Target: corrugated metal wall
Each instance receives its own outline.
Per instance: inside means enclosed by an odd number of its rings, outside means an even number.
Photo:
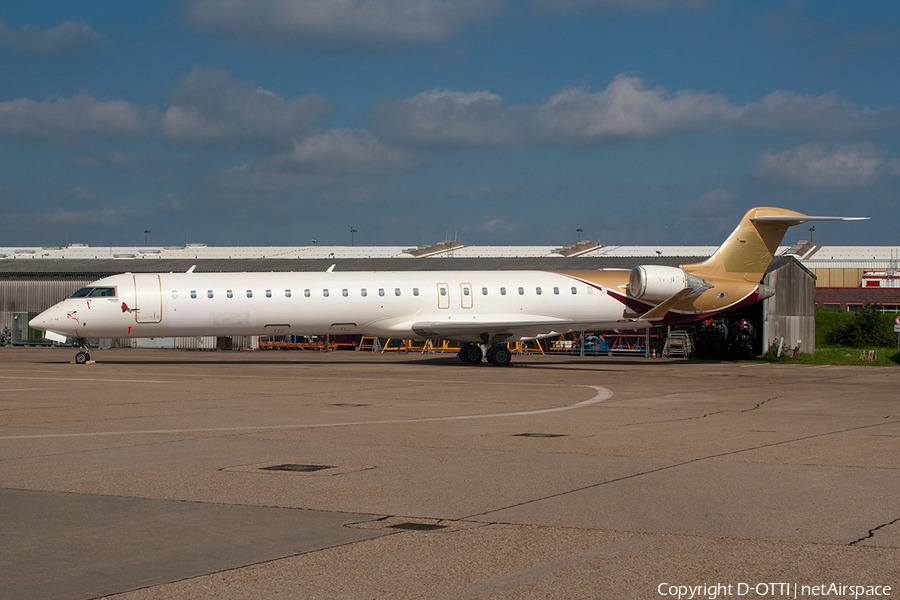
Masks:
[[[0,279],[0,328],[11,327],[15,313],[37,313],[70,296],[79,289],[92,282],[91,278],[77,279],[67,279],[61,278],[44,280],[32,279]]]
[[[765,280],[766,284],[776,289],[776,295],[764,301],[763,310],[764,319],[763,328],[763,351],[767,350],[774,341],[783,337],[785,348],[793,348],[801,340],[801,353],[815,353],[815,280],[801,265],[794,261],[790,261],[783,266],[768,273]]]
[[[838,288],[845,287],[856,288],[860,287],[864,271],[874,270],[870,268],[812,268],[812,272],[816,275],[817,279],[816,287],[827,288]]]
[[[79,289],[90,283],[92,279],[48,279],[44,280],[32,279],[0,279],[0,311],[9,312],[39,312],[66,298]]]

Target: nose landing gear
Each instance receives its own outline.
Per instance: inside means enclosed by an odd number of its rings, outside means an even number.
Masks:
[[[80,349],[75,357],[74,364],[86,364],[90,362],[89,346],[87,340],[83,338],[79,338],[75,341]]]

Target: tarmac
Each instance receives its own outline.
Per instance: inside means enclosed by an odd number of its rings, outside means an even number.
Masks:
[[[365,352],[112,350],[92,352],[96,364],[72,365],[73,349],[1,349],[0,359],[0,599],[113,599],[120,600],[221,598],[432,599],[872,598],[900,597],[900,367],[810,366],[608,357],[516,356],[508,368],[460,364],[455,356]]]

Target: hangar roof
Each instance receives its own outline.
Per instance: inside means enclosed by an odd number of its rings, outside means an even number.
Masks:
[[[0,277],[60,277],[89,276],[97,278],[122,272],[183,272],[196,265],[196,272],[233,272],[326,271],[332,264],[339,271],[484,270],[589,270],[605,268],[618,268],[629,269],[652,261],[646,258],[622,257],[588,257],[580,258],[544,257],[526,258],[449,258],[429,260],[414,260],[394,258],[298,259],[193,259],[121,260],[109,259],[23,260],[0,261]],[[706,257],[663,257],[653,257],[652,264],[673,265],[703,261]]]
[[[604,268],[629,268],[642,264],[680,265],[704,260],[716,250],[714,246],[603,246],[595,242],[586,241],[560,248],[541,246],[465,246],[455,241],[413,248],[394,246],[211,247],[204,244],[189,244],[177,247],[94,247],[78,244],[54,248],[0,248],[0,277],[100,277],[121,272],[169,272],[185,271],[195,264],[197,272],[274,271],[324,271],[333,264],[341,271],[372,270],[506,270],[525,269],[548,270],[590,270]],[[796,254],[806,268],[845,268],[880,269],[895,268],[900,249],[882,246],[831,246],[817,247],[807,242],[800,242],[793,247],[779,247],[779,254]]]

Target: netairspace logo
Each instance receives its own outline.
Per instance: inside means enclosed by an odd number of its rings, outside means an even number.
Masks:
[[[658,585],[657,591],[660,596],[675,598],[679,600],[688,600],[701,599],[714,600],[731,597],[744,598],[801,598],[834,597],[849,598],[856,600],[862,598],[891,597],[892,586],[878,585],[849,585],[841,583],[824,583],[816,585],[803,585],[795,583],[781,582],[721,584],[683,585],[665,582]]]

